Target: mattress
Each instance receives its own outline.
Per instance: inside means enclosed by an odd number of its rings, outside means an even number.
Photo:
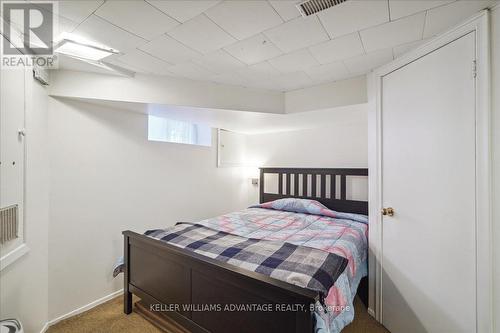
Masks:
[[[312,248],[332,253],[347,259],[347,266],[329,289],[322,302],[317,302],[314,316],[316,333],[334,333],[339,332],[354,319],[354,300],[360,280],[367,275],[368,231],[368,216],[331,211],[317,201],[303,199],[287,198],[253,206],[245,210],[234,212],[197,222],[196,226],[203,226],[209,229],[249,239],[276,241]],[[169,234],[177,227],[160,230],[150,230],[145,233],[151,237]],[[122,271],[123,267],[122,258],[116,265],[114,275]]]
[[[254,206],[244,210],[230,213],[196,223],[218,230],[248,238],[283,241],[293,244],[311,247],[339,255],[349,260],[347,267],[337,280],[325,299],[326,311],[321,311],[321,305],[317,304],[315,313],[316,325],[316,332],[322,333],[329,332],[339,332],[354,319],[354,298],[361,278],[367,275],[368,229],[368,221],[366,216],[362,215],[333,212],[314,200],[289,199],[282,199],[274,202]]]

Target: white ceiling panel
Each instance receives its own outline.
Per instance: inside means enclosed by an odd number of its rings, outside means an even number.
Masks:
[[[239,73],[235,72],[233,73],[225,73],[217,75],[216,75],[210,80],[217,83],[242,86],[246,85],[246,81]]]
[[[58,7],[59,15],[77,23],[81,23],[95,11],[100,6],[104,3],[104,0],[89,0],[85,1],[79,0],[65,0],[63,1],[58,1]]]
[[[426,40],[419,40],[419,41],[408,43],[397,46],[393,48],[393,53],[395,57],[399,57],[404,54],[414,49],[423,44]]]
[[[201,57],[201,54],[185,46],[181,43],[171,37],[166,35],[163,35],[158,37],[144,45],[139,48],[144,51],[170,63],[179,63],[188,61],[192,59]]]
[[[322,64],[325,64],[357,56],[364,53],[364,49],[358,32],[356,32],[316,45],[310,47],[311,54]]]
[[[173,74],[167,69],[171,65],[140,50],[138,49],[128,53],[117,58],[117,60],[133,68],[139,68],[143,71],[151,74],[160,75],[169,75]]]
[[[209,71],[198,65],[190,62],[188,63],[184,63],[175,65],[168,68],[169,71],[173,73],[177,76],[179,76],[195,80],[199,80],[208,81],[214,77],[214,73]]]
[[[179,23],[149,4],[143,1],[107,1],[94,13],[98,16],[132,33],[149,40],[170,30],[179,24]]]
[[[69,19],[60,15],[56,15],[55,17],[54,15],[55,23],[55,28],[53,36],[53,41],[57,41],[59,37],[62,33],[69,33],[73,31],[78,25],[81,22],[76,22]],[[42,12],[46,12],[45,7],[38,7]],[[53,12],[54,12],[58,13],[57,7],[53,7]],[[29,1],[36,4],[37,1]],[[52,11],[47,14],[52,15]],[[15,24],[17,22],[11,22]],[[86,18],[88,15],[84,17]]]
[[[283,75],[267,62],[263,62],[258,64],[252,65],[238,71],[238,73],[245,81],[244,86],[248,87],[264,89],[281,90],[278,84],[273,78]]]
[[[339,80],[344,79],[351,76],[347,68],[343,62],[336,62],[328,64],[312,67],[305,70],[306,74],[312,79],[314,83],[321,83]]]
[[[486,8],[494,3],[494,1],[484,1],[478,0],[472,1],[460,0],[462,1],[457,1],[450,4],[429,10],[427,14],[425,25],[424,38],[431,37],[459,23],[463,20],[484,8]]]
[[[220,2],[219,0],[172,0],[164,1],[166,0],[145,0],[173,18],[180,22],[185,22],[193,18]]]
[[[283,91],[287,91],[294,90],[302,88],[313,85],[311,78],[304,72],[300,71],[301,72],[295,72],[282,75],[272,79],[278,83],[279,90]]]
[[[425,12],[424,12],[410,16],[388,23],[361,31],[360,33],[364,47],[367,52],[383,49],[422,39],[425,19]]]
[[[265,30],[281,24],[283,21],[280,17],[267,1],[258,0],[256,1],[247,1],[242,0],[238,1],[226,1],[208,9],[205,13],[216,23],[237,39],[242,40],[252,36]]]
[[[348,69],[350,73],[355,75],[360,74],[364,74],[368,72],[373,69],[388,63],[393,60],[393,56],[392,49],[386,49],[368,53],[368,54],[345,60],[344,62]]]
[[[186,22],[169,32],[169,35],[184,44],[204,54],[221,48],[237,41],[213,22],[206,15],[200,15]]]
[[[74,33],[90,40],[118,49],[122,55],[108,57],[109,63],[137,72],[172,76],[258,88],[286,91],[363,74],[374,68],[384,64],[418,46],[424,38],[440,33],[495,2],[491,0],[350,0],[304,19],[294,5],[302,0],[126,0],[63,0],[58,2],[60,10],[60,30]]]
[[[253,64],[257,63],[273,58],[282,54],[283,52],[279,49],[266,37],[262,33],[255,36],[242,41],[238,42],[226,47],[225,50],[232,55],[242,61],[248,64]]]
[[[272,66],[267,62],[263,62],[261,63],[249,66],[238,71],[238,72],[244,79],[248,81],[267,80],[272,77],[280,76],[281,74],[277,69]]]
[[[351,0],[332,7],[322,12],[318,13],[318,16],[331,38],[333,38],[344,35],[373,26],[384,23],[389,21],[388,0],[367,0],[361,1],[355,0]]]
[[[110,23],[95,15],[92,15],[82,23],[78,27],[75,31],[75,33],[92,41],[95,41],[123,52],[133,49],[147,41],[130,33]]]
[[[57,18],[57,26],[55,27],[54,36],[53,36],[56,41],[62,33],[71,33],[78,25],[79,24],[63,17],[59,16]]]
[[[296,4],[301,2],[302,1],[290,0],[271,0],[270,3],[284,21],[288,21],[294,18],[301,16],[300,12],[296,6]]]
[[[329,38],[316,16],[310,16],[306,18],[300,17],[269,30],[264,33],[277,47],[286,52],[290,52],[328,40]]]
[[[213,72],[218,73],[222,73],[238,69],[246,66],[246,64],[240,61],[223,50],[218,50],[205,55],[200,58],[192,61],[198,64]]]
[[[394,20],[436,7],[451,3],[456,0],[389,0],[389,4],[390,14],[391,20]]]
[[[269,63],[278,70],[283,73],[287,73],[299,71],[315,66],[319,65],[319,62],[313,57],[308,49],[304,49],[296,51],[269,60]]]

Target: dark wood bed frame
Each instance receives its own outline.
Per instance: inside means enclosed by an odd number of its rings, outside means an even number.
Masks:
[[[314,332],[314,322],[310,306],[315,304],[319,296],[315,292],[257,273],[245,270],[174,246],[131,231],[124,231],[124,257],[125,263],[124,286],[124,312],[129,315],[132,311],[132,294],[137,295],[141,299],[136,310],[159,327],[171,332],[213,332],[220,333],[249,332],[283,332],[310,333]],[[346,200],[347,176],[368,176],[368,169],[268,168],[260,168],[260,203],[286,197],[307,198],[316,200],[333,210],[368,215],[368,203],[363,201]],[[271,307],[290,305],[306,309],[303,311],[237,311],[231,312],[207,311],[206,304],[260,304]],[[278,174],[278,190],[273,193],[265,193],[265,174]],[[364,279],[357,291],[365,303],[367,299],[366,279]],[[336,183],[340,182],[340,192]],[[187,305],[192,308],[182,308]]]

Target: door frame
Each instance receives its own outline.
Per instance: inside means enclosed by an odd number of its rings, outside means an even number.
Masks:
[[[422,57],[471,32],[475,32],[476,46],[476,79],[475,84],[476,104],[476,293],[476,332],[492,332],[493,328],[492,269],[492,245],[491,232],[492,228],[491,175],[492,170],[490,120],[491,115],[490,68],[490,53],[489,10],[483,10],[466,21],[442,34],[414,50],[388,64],[377,69],[368,76],[369,113],[368,117],[369,161],[369,200],[370,204],[369,231],[369,306],[368,312],[381,323],[382,317],[382,270],[383,266],[382,253],[382,217],[380,213],[382,206],[382,148],[381,144],[382,128],[382,80],[384,76]],[[473,72],[473,66],[471,62],[471,76]]]

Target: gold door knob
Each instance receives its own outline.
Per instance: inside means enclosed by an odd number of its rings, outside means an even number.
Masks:
[[[389,208],[383,208],[381,211],[382,215],[394,216],[394,209],[391,207],[387,207]]]

